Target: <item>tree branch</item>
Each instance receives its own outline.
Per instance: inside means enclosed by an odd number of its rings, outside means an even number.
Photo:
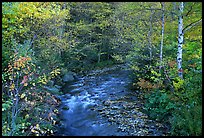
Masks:
[[[160,10],[158,11],[162,10],[158,8],[144,8],[144,10],[152,10],[150,11],[155,10]]]
[[[172,92],[174,92],[174,88],[172,84],[172,81],[171,81],[167,71],[164,66],[162,66],[164,70],[165,76],[169,83],[171,93]]]
[[[192,11],[193,7],[195,4],[194,2],[193,5],[189,8],[191,9],[187,12],[186,16],[188,16],[191,11]]]
[[[185,32],[190,29],[194,26],[198,24],[198,23],[202,21],[202,19],[199,20],[194,22],[186,26],[183,30],[183,32]]]

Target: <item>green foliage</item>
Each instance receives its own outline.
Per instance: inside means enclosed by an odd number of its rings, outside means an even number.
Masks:
[[[158,121],[167,122],[169,117],[171,116],[174,111],[177,107],[175,103],[170,98],[167,93],[166,93],[159,91],[155,91],[151,93],[150,94],[145,96],[146,101],[145,104],[145,112],[147,112],[150,117],[154,119],[157,119]]]
[[[185,80],[178,78],[180,77],[176,77],[173,82],[173,85],[175,89],[175,91],[177,91],[181,92],[182,91],[178,89],[181,89],[183,87],[184,81]]]
[[[15,54],[10,57],[10,61],[2,74],[2,95],[3,93],[2,100],[2,122],[3,120],[2,129],[3,127],[2,134],[5,135],[29,135],[30,131],[30,126],[34,123],[38,121],[38,116],[36,116],[36,109],[34,107],[35,103],[38,102],[37,98],[33,94],[38,89],[42,89],[41,85],[36,86],[39,78],[39,81],[41,77],[46,78],[50,80],[54,78],[60,74],[59,68],[55,68],[47,77],[45,74],[36,78],[36,72],[37,74],[34,57],[33,59],[34,54],[30,47],[30,43],[27,41],[24,42],[24,44],[17,44],[14,40],[14,44],[16,45],[14,50]],[[29,115],[24,115],[26,109],[29,109],[30,113],[29,114],[33,122],[32,122],[25,116]],[[41,95],[40,100],[45,99],[45,97]],[[33,119],[35,115],[37,119]],[[49,103],[47,100],[45,103]],[[39,107],[43,109],[45,107]],[[44,101],[39,101],[40,103]],[[42,82],[45,84],[47,83]]]
[[[202,113],[201,107],[202,95],[202,78],[200,73],[188,72],[190,73],[186,74],[185,79],[180,79],[179,77],[175,77],[173,80],[174,92],[168,92],[168,90],[164,89],[160,91],[153,91],[149,94],[145,96],[146,103],[145,104],[145,112],[148,113],[151,118],[156,119],[163,122],[170,123],[171,127],[171,135],[193,136],[196,136],[201,135]]]
[[[9,110],[12,106],[12,100],[10,99],[6,101],[5,102],[3,98],[2,101],[3,102],[2,105],[2,112]]]
[[[95,68],[100,68],[109,67],[113,65],[114,63],[115,62],[111,60],[107,61],[109,60],[101,62],[100,63],[96,63],[94,66],[94,68],[97,67]]]
[[[143,93],[140,95],[144,95],[146,103],[145,104],[145,110],[149,115],[151,117],[171,124],[172,128],[172,132],[171,135],[201,135],[201,116],[199,107],[201,106],[202,84],[202,65],[201,61],[202,53],[201,43],[202,41],[201,32],[202,28],[200,23],[194,26],[189,30],[185,32],[185,41],[183,47],[183,56],[182,67],[184,70],[184,79],[178,78],[178,71],[176,63],[177,45],[178,47],[177,36],[177,31],[178,21],[176,17],[165,11],[165,20],[163,56],[163,68],[159,71],[159,64],[160,40],[159,33],[161,25],[157,26],[158,22],[152,22],[153,30],[152,39],[152,45],[151,49],[153,59],[150,61],[150,45],[148,45],[148,39],[147,35],[150,28],[149,25],[149,21],[147,17],[150,16],[150,12],[148,11],[142,13],[134,12],[134,10],[143,9],[142,7],[155,7],[159,6],[155,3],[148,4],[138,3],[136,7],[132,4],[128,3],[121,6],[121,12],[125,11],[126,15],[128,13],[126,20],[130,21],[127,17],[137,18],[133,20],[137,25],[136,32],[131,36],[135,36],[134,42],[134,47],[131,52],[127,56],[127,61],[131,69],[133,69],[133,74],[132,76],[134,89],[140,89]],[[184,14],[184,27],[192,23],[201,19],[201,7],[200,3],[185,3]],[[177,3],[174,4],[170,3],[165,3],[165,7],[166,11],[172,11],[177,12],[176,10]],[[163,85],[165,86],[158,89],[153,88],[153,83],[158,82]],[[160,19],[162,15],[155,11],[153,18],[153,20]],[[191,107],[187,111],[186,105]],[[126,31],[125,34],[132,34]],[[196,6],[199,10],[194,10]],[[195,123],[197,127],[192,127]],[[157,29],[153,28],[157,27]]]
[[[20,125],[17,120],[20,119],[20,120],[23,118],[18,116],[19,110],[20,112],[19,100],[24,98],[25,94],[23,88],[26,89],[31,86],[33,86],[29,84],[32,82],[34,71],[35,73],[35,67],[30,56],[29,50],[28,52],[26,48],[26,47],[27,44],[20,45],[16,46],[16,53],[12,56],[10,57],[10,61],[8,66],[5,70],[2,75],[2,90],[3,94],[2,101],[3,101],[2,108],[2,120],[4,120],[2,135],[15,135],[19,130]],[[23,49],[22,51],[24,45],[25,47],[24,51]]]
[[[180,108],[174,112],[173,116],[170,121],[172,127],[171,132],[172,135],[179,136],[198,136],[202,135],[202,107],[201,105],[189,106],[187,105],[181,108]]]
[[[115,61],[119,63],[124,63],[124,60],[122,56],[120,55],[114,55],[112,56]]]

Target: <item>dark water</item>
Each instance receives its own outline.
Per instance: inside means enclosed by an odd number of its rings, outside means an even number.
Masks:
[[[131,118],[129,112],[131,112],[133,116],[137,111],[130,109],[125,109],[122,107],[129,102],[137,102],[137,98],[129,89],[128,91],[127,85],[131,82],[128,76],[130,72],[129,70],[115,70],[97,75],[92,75],[79,78],[79,80],[67,85],[64,89],[65,94],[61,96],[62,104],[61,108],[61,112],[62,124],[57,135],[70,136],[113,136],[111,135],[118,136],[126,136],[131,134],[125,127],[122,130],[122,125],[117,122],[121,122],[120,119],[128,117],[126,114],[122,116],[127,110],[130,118]],[[156,135],[162,135],[159,131],[157,133],[155,128],[153,133]],[[109,104],[109,101],[114,102],[118,104]],[[135,131],[140,131],[139,129],[137,130],[134,126]],[[118,121],[113,121],[114,119],[120,120]]]

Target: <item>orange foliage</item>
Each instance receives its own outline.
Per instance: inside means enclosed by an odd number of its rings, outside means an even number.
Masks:
[[[140,81],[136,83],[143,89],[146,89],[148,91],[152,89],[157,88],[163,87],[163,85],[161,84],[154,84],[144,79],[140,79]]]
[[[175,66],[176,62],[176,61],[173,60],[173,61],[168,62],[168,64],[171,68]]]
[[[145,80],[146,79],[139,79],[141,80],[137,83],[141,88],[146,89],[149,91],[149,90],[153,88],[153,86],[150,82]]]
[[[194,67],[196,67],[196,63],[188,65],[190,67],[196,68]]]

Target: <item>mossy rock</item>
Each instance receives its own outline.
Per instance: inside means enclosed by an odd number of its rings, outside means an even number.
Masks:
[[[44,88],[48,90],[50,93],[55,94],[59,94],[60,92],[60,90],[59,89],[55,87],[51,87],[45,86]]]

